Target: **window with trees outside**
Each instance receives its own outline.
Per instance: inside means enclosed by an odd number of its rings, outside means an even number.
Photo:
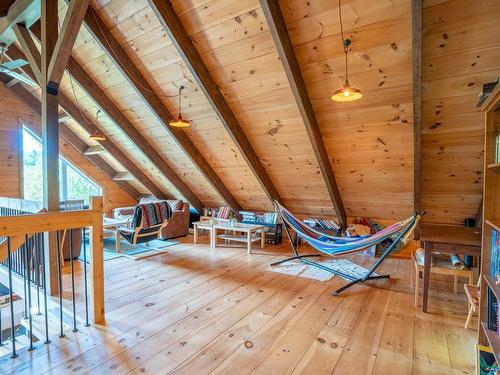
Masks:
[[[24,199],[43,202],[43,174],[42,145],[41,140],[24,126],[23,131],[23,177]],[[89,197],[102,195],[102,190],[98,185],[83,174],[76,167],[60,156],[59,161],[60,201],[77,200],[84,200],[85,205],[89,205]]]

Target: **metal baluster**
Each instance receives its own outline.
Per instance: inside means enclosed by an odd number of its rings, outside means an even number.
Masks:
[[[3,333],[2,322],[2,305],[0,302],[0,347],[4,346],[3,345],[3,338],[2,331]]]
[[[26,273],[27,273],[26,269],[27,265],[22,263],[25,263],[25,251],[27,244],[27,235],[25,235],[25,242],[22,246],[21,248],[16,255],[20,255],[17,260],[18,264],[22,265],[20,272],[23,278],[24,294],[23,299],[24,297],[24,319],[28,319],[28,314],[27,297],[26,299],[27,293],[27,287],[26,283],[27,277]]]
[[[59,337],[61,338],[65,336],[63,329],[63,320],[62,299],[62,280],[61,259],[61,252],[60,235],[59,231],[60,230],[56,231],[57,243],[57,254],[58,276],[58,285],[59,299],[60,321],[60,333]]]
[[[44,298],[45,323],[45,329],[46,335],[45,344],[49,344],[51,342],[49,338],[48,321],[47,297],[47,285],[46,278],[45,251],[45,246],[43,236],[43,234],[39,234],[41,247],[41,251],[42,273],[43,290]]]
[[[86,229],[87,228],[83,227],[83,252],[84,274],[84,284],[85,306],[85,317],[86,321],[85,326],[90,326],[89,319],[88,297],[87,278],[87,268],[86,247],[86,239],[85,235],[86,233]]]
[[[36,280],[37,294],[37,315],[41,315],[40,304],[40,247],[40,243],[38,237],[38,233],[33,236],[34,257],[35,273],[34,275]]]
[[[32,316],[32,312],[31,289],[31,269],[30,265],[31,261],[30,250],[32,244],[32,240],[26,234],[25,239],[27,247],[26,248],[25,254],[27,281],[28,304],[29,310],[28,314],[29,318],[29,331],[30,343],[28,351],[34,350],[33,343],[33,337]]]
[[[13,289],[12,284],[12,267],[11,250],[11,246],[10,237],[8,237],[7,242],[7,249],[8,269],[9,291],[10,308],[11,328],[12,350],[11,358],[14,358],[18,356],[16,352],[15,336],[14,313]]]
[[[78,331],[77,327],[76,314],[76,310],[75,289],[74,268],[73,249],[73,229],[69,229],[70,247],[70,252],[71,278],[72,296],[73,318],[73,332],[77,332]]]

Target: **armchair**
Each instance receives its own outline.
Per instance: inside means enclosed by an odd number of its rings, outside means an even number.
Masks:
[[[120,237],[122,237],[131,244],[134,245],[145,243],[146,245],[151,241],[159,239],[163,228],[167,225],[168,221],[172,216],[172,210],[169,204],[163,200],[155,203],[141,204],[137,205],[134,209],[134,216],[130,227],[120,227],[117,231],[117,241],[116,248],[118,253],[120,250]],[[132,255],[127,255],[135,259],[141,259],[141,257],[136,257]]]

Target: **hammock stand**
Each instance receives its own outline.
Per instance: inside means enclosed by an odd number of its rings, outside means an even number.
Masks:
[[[421,214],[415,214],[410,218],[386,228],[376,234],[359,238],[352,238],[336,237],[327,235],[308,227],[301,221],[294,216],[279,203],[274,201],[275,208],[278,215],[281,218],[285,232],[293,250],[294,256],[271,264],[273,266],[292,260],[297,260],[302,263],[313,266],[351,281],[331,294],[335,296],[355,285],[370,280],[383,279],[390,278],[390,275],[372,275],[380,265],[391,252],[402,238],[409,237],[420,220]],[[393,242],[365,274],[362,278],[357,278],[342,272],[333,269],[308,259],[311,257],[321,257],[321,254],[312,254],[300,255],[298,252],[290,233],[289,228],[291,228],[313,247],[317,250],[331,256],[342,255],[361,251],[390,237],[395,233],[399,232],[399,234]],[[332,250],[321,249],[322,244],[328,247]],[[370,237],[378,236],[375,240],[369,241]]]

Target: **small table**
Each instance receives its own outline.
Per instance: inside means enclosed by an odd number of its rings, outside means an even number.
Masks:
[[[214,225],[213,221],[205,220],[201,220],[203,221],[193,222],[193,227],[194,239],[193,237],[194,244],[198,244],[198,235],[199,237],[198,231],[200,230],[204,230],[208,231],[209,235],[210,245],[212,247],[214,247],[214,228],[213,230]]]
[[[261,249],[265,247],[265,225],[244,224],[240,223],[232,226],[228,223],[220,223],[213,226],[213,234],[214,246],[217,247],[217,237],[225,240],[243,242],[247,244],[247,250],[248,254],[251,254],[251,250],[252,242],[259,241],[260,239],[261,245]],[[236,234],[225,234],[217,235],[218,230],[230,231],[232,232],[243,233],[243,236]],[[256,232],[260,231],[260,235]]]
[[[437,252],[447,254],[456,254],[476,256],[480,256],[481,252],[481,236],[479,228],[469,228],[457,226],[434,224],[420,224],[420,240],[425,252],[424,261],[423,284],[423,312],[427,312],[428,300],[428,292],[430,277],[431,256],[433,252]]]
[[[129,224],[129,220],[127,219],[117,219],[113,218],[103,217],[103,230],[107,230],[113,233],[113,234],[115,238],[115,244],[116,252],[120,252],[120,239],[119,228],[123,226],[127,226]]]

